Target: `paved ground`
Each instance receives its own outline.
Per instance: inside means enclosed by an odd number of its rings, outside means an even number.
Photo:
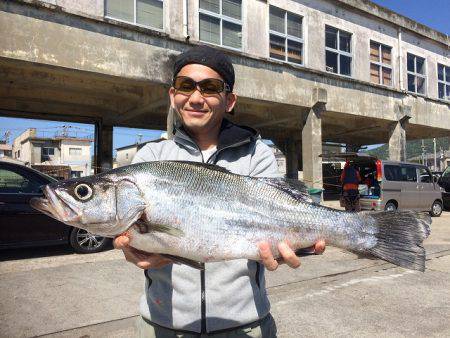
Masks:
[[[273,314],[278,323],[279,337],[315,337],[319,336],[364,337],[450,337],[450,211],[433,220],[431,237],[424,243],[427,249],[427,271],[423,273],[406,270],[378,260],[363,258],[330,246],[322,256],[304,257],[301,269],[293,270],[284,267],[268,275],[268,291],[272,304]],[[138,312],[137,305],[143,286],[143,272],[123,260],[120,252],[114,250],[92,255],[76,255],[66,248],[10,250],[0,253],[0,337],[132,337],[134,332],[133,325]]]

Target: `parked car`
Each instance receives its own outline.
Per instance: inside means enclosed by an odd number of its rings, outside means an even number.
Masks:
[[[77,253],[92,253],[101,251],[110,245],[111,239],[95,235],[87,231],[66,225],[32,208],[29,204],[30,198],[42,196],[41,186],[57,181],[56,179],[20,164],[0,160],[0,249],[5,248],[39,246],[44,246],[58,244],[70,244]]]
[[[448,166],[444,171],[438,181],[438,183],[442,188],[444,190],[442,193],[443,205],[446,210],[450,210],[450,166]]]
[[[404,209],[420,211],[428,211],[432,217],[437,217],[441,215],[443,208],[442,191],[427,166],[414,163],[381,160],[367,154],[361,153],[346,153],[338,155],[354,164],[360,172],[362,181],[359,186],[361,210],[389,210]]]

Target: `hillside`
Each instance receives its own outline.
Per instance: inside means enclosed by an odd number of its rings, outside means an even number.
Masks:
[[[407,141],[406,148],[407,157],[408,159],[422,154],[422,140],[415,140],[413,141]],[[363,151],[370,154],[382,159],[388,159],[388,144],[385,144],[377,148]],[[441,149],[446,150],[450,149],[450,137],[445,137],[443,138],[436,138],[436,150],[438,154]],[[425,153],[433,153],[433,139],[425,139],[424,142],[425,149]]]

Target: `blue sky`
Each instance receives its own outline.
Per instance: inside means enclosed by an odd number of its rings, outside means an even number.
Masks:
[[[396,12],[441,32],[450,36],[450,0],[371,0],[374,2],[382,6],[390,9]]]
[[[372,0],[374,2],[446,34],[450,34],[450,0]],[[40,135],[52,136],[57,132],[62,132],[62,125],[69,125],[68,131],[70,135],[74,135],[88,137],[93,137],[94,133],[94,129],[93,125],[26,119],[19,119],[0,117],[0,139],[2,139],[4,134],[8,129],[11,133],[10,142],[23,131],[31,127],[35,127]],[[143,129],[114,128],[114,149],[126,145],[132,144],[139,140],[144,141],[159,138],[161,133],[160,131],[154,131]]]

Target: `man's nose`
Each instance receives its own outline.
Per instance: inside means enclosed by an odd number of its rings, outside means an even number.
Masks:
[[[189,100],[191,103],[192,104],[203,104],[204,102],[204,98],[202,94],[201,93],[197,87],[196,89],[190,96]]]

